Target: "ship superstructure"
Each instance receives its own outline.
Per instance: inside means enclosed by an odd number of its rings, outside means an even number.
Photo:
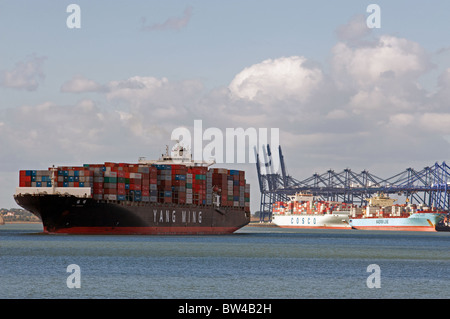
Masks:
[[[275,202],[273,206],[273,223],[282,228],[314,228],[349,229],[351,228],[348,222],[348,216],[350,212],[351,205],[343,203],[328,201],[322,201],[316,200],[312,194],[304,193],[298,193],[289,196],[289,201],[283,202]]]
[[[385,194],[381,193],[367,199],[369,206],[352,210],[349,222],[353,229],[378,230],[394,230],[427,231],[436,231],[436,226],[443,217],[445,216],[446,212],[435,208],[426,207],[425,205],[414,205],[410,204],[394,205],[395,200]]]

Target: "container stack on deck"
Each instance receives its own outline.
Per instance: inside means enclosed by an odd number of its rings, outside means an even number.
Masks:
[[[216,203],[215,195],[219,196],[220,206],[245,208],[245,211],[250,211],[249,200],[250,186],[246,183],[244,171],[217,168],[209,169],[205,167],[190,167],[174,164],[168,165],[157,164],[149,165],[105,162],[104,164],[87,164],[77,167],[56,167],[56,187],[87,187],[91,188],[92,197],[97,200],[130,201],[139,202],[183,204],[192,205],[211,205]],[[21,170],[19,174],[19,187],[52,187],[52,167],[47,170]]]
[[[294,201],[284,202],[278,201],[273,203],[272,212],[275,214],[282,214],[280,215],[289,214],[328,214],[332,212],[347,211],[351,210],[356,208],[356,205],[332,201]]]

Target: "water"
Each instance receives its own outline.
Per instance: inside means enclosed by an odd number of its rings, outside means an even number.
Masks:
[[[403,299],[422,298],[438,299],[450,297],[450,233],[398,232],[386,232],[347,230],[290,230],[261,227],[245,227],[235,234],[223,236],[108,236],[48,235],[39,233],[43,228],[37,224],[7,224],[0,227],[0,298],[19,298],[23,299],[40,298],[140,298],[189,299],[206,298],[210,299],[249,298],[280,299],[337,298],[399,298]],[[71,264],[79,265],[81,272],[81,288],[67,288],[67,267]],[[380,288],[368,288],[367,281],[372,272],[367,272],[367,267],[373,263],[380,267]]]

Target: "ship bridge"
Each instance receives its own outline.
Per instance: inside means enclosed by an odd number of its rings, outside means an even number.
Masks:
[[[285,201],[292,195],[298,192],[309,192],[321,200],[332,201],[339,201],[363,205],[367,205],[367,199],[378,193],[393,194],[404,197],[407,202],[414,204],[422,204],[429,207],[436,207],[446,211],[450,210],[450,167],[444,162],[428,166],[420,170],[409,168],[388,178],[379,177],[366,170],[355,172],[348,168],[338,172],[331,169],[321,174],[316,173],[306,179],[300,180],[288,175],[280,145],[278,149],[281,172],[273,166],[271,148],[267,144],[263,149],[264,162],[260,161],[260,154],[256,152],[256,163],[260,193],[260,218],[263,222],[267,216],[271,221],[272,209],[272,204],[277,201]]]

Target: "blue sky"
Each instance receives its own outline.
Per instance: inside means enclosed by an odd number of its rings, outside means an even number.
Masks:
[[[446,104],[450,87],[450,42],[448,38],[450,2],[446,1],[203,1],[23,1],[1,0],[0,5],[0,124],[0,207],[15,206],[12,195],[18,182],[18,169],[41,169],[53,165],[111,161],[134,161],[140,156],[157,157],[170,141],[170,131],[179,126],[192,126],[194,119],[203,119],[205,127],[279,127],[290,173],[300,179],[330,168],[370,169],[374,174],[389,177],[409,166],[419,168],[449,158],[450,126],[450,107]],[[377,3],[381,9],[381,28],[368,30],[365,24],[367,5]],[[77,3],[81,9],[81,29],[67,29],[67,5]],[[244,166],[253,185],[252,197],[258,198],[254,165]],[[357,32],[352,38],[338,30]]]

